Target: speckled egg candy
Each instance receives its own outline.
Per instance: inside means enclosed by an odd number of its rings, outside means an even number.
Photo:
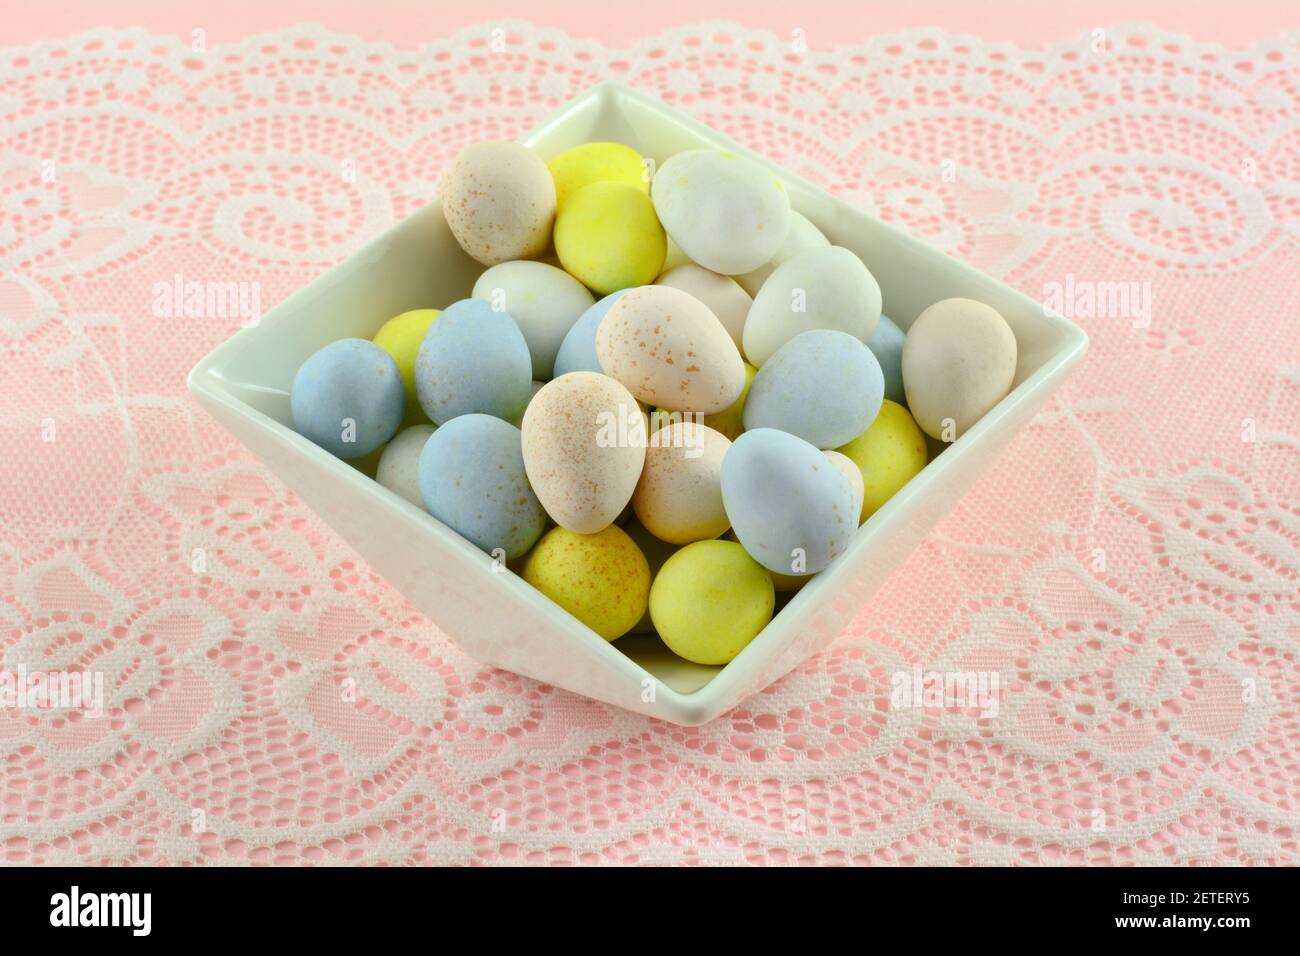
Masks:
[[[313,354],[298,369],[290,388],[290,410],[295,431],[341,459],[363,458],[383,446],[397,431],[403,418],[405,398],[400,372],[394,359],[382,348],[368,340],[349,338],[333,342]]]
[[[404,429],[385,447],[376,467],[375,480],[381,485],[423,509],[424,505],[418,478],[420,456],[427,441],[436,429],[431,424],[417,424]]]
[[[760,165],[733,152],[699,148],[679,153],[664,162],[652,181],[651,195],[659,218],[665,229],[690,260],[723,276],[746,273],[767,263],[781,246],[789,226],[790,200],[780,179]]]
[[[752,297],[757,296],[762,286],[773,271],[785,262],[807,249],[830,246],[830,242],[821,231],[804,216],[792,210],[790,217],[789,229],[784,240],[774,256],[765,264],[745,274],[733,276],[736,282]]]
[[[837,450],[855,463],[864,482],[860,520],[865,521],[924,467],[928,459],[926,438],[905,407],[886,399],[872,425],[863,433]]]
[[[650,616],[663,642],[680,657],[704,665],[726,665],[758,635],[771,619],[775,604],[774,586],[767,572],[735,542],[710,540],[688,544],[667,560],[654,579],[649,598]]]
[[[774,428],[794,434],[821,449],[836,448],[860,434],[871,424],[880,408],[885,384],[876,358],[861,341],[841,331],[820,329],[801,333],[788,341],[759,369],[746,398],[743,414],[745,429]]]
[[[559,527],[546,533],[526,558],[522,576],[530,584],[606,640],[613,641],[634,627],[646,611],[651,581],[650,571],[646,559],[634,542],[621,528],[611,525],[596,534],[584,535]]]
[[[1013,333],[1003,316],[989,306],[971,299],[950,298],[931,305],[917,318],[908,331],[902,354],[902,369],[908,407],[917,424],[931,437],[948,442],[960,437],[1010,391],[1017,364],[1017,344]]]
[[[522,332],[532,359],[532,378],[545,381],[552,378],[556,355],[566,335],[577,320],[595,301],[590,292],[578,281],[561,269],[545,263],[530,261],[513,261],[499,264],[484,271],[475,284],[471,297],[489,302],[494,310],[509,314]]]
[[[773,271],[755,299],[745,326],[743,339],[744,351],[750,363],[759,368],[783,345],[796,335],[812,329],[833,329],[847,333],[865,344],[873,334],[881,312],[882,295],[878,284],[864,264],[848,249],[833,247],[807,249]]]
[[[629,290],[612,305],[596,332],[597,356],[606,373],[625,385],[637,399],[666,409],[710,413],[725,410],[737,400],[744,386],[744,364],[739,352],[720,322],[699,300],[677,289],[659,286],[647,286]]]
[[[744,432],[731,446],[723,462],[721,487],[725,509],[737,538],[750,556],[771,571],[797,575],[818,573],[846,550],[857,528],[858,509],[851,482],[816,447],[789,433],[767,428]]]
[[[906,334],[887,316],[882,314],[875,331],[866,343],[876,357],[880,365],[884,379],[884,394],[886,399],[901,404],[906,402],[902,371],[902,351]]]
[[[647,445],[645,465],[632,499],[638,521],[657,537],[674,545],[718,537],[730,527],[721,496],[721,468],[730,441],[711,428],[694,421],[673,423],[653,433]]]
[[[633,186],[643,194],[649,193],[649,179],[647,163],[632,147],[617,142],[590,142],[566,150],[546,161],[555,182],[557,208],[563,208],[567,198],[583,187],[598,182],[616,182]]]
[[[556,190],[551,173],[541,158],[525,147],[512,142],[482,142],[465,147],[452,162],[443,179],[441,193],[443,214],[456,240],[471,257],[486,265],[541,255],[549,246],[556,209]]]
[[[547,383],[529,403],[522,424],[524,461],[530,483],[548,514],[563,528],[582,534],[595,534],[613,523],[630,501],[645,462],[646,420],[631,393],[614,379],[591,372],[572,372]]]
[[[650,283],[662,268],[666,253],[666,237],[650,200],[643,190],[623,182],[597,182],[579,189],[569,197],[557,215],[554,234],[556,253],[565,270],[591,289],[601,294]]]
[[[676,288],[693,296],[709,308],[722,324],[738,348],[742,345],[743,328],[753,300],[732,278],[712,272],[692,263],[687,263],[666,271],[655,279],[654,284]]]
[[[522,456],[520,431],[509,423],[490,415],[468,414],[441,425],[427,440],[418,463],[419,487],[425,507],[433,516],[486,552],[511,560],[524,554],[536,543],[545,526],[545,514],[527,479]]]
[[[588,371],[604,374],[597,355],[595,343],[597,330],[601,321],[612,305],[627,290],[620,290],[603,297],[584,312],[572,326],[562,342],[554,363],[554,378],[575,371]]]
[[[417,358],[415,376],[417,392],[422,408],[433,422],[440,425],[460,415],[483,412],[509,421],[522,411],[531,394],[532,362],[524,336],[508,313],[494,311],[487,302],[467,298],[448,307],[426,335]]]

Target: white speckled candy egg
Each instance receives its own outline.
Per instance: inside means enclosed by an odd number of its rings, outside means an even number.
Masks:
[[[658,538],[673,544],[683,544],[717,537],[727,530],[729,523],[721,496],[721,466],[730,442],[725,436],[702,424],[693,421],[674,423],[655,432],[648,443],[644,468],[632,500],[637,517],[643,526]]]
[[[595,534],[614,522],[631,499],[645,461],[646,420],[630,391],[613,379],[597,373],[581,371],[569,373],[546,384],[530,401],[522,423],[522,448],[527,477],[547,513],[563,528],[582,534]]]
[[[759,368],[783,345],[799,333],[814,329],[835,329],[851,335],[865,343],[873,334],[881,313],[882,297],[879,285],[864,264],[849,250],[834,246],[807,250],[797,255],[776,269],[756,296],[744,329],[743,348],[750,363]]]
[[[429,437],[433,434],[435,427],[429,424],[417,424],[404,429],[384,448],[378,463],[375,478],[378,483],[423,509],[424,503],[420,490],[418,478],[418,466],[420,455]]]
[[[513,142],[484,142],[465,147],[452,162],[443,179],[441,193],[443,213],[454,236],[465,251],[476,260],[486,265],[541,255],[549,245],[556,208],[556,194],[554,180],[544,161],[527,148]]]
[[[759,370],[748,391],[743,412],[744,429],[773,428],[797,435],[820,449],[832,449],[844,444],[866,431],[879,412],[883,398],[884,382],[879,364],[873,353],[858,339],[837,330],[819,329],[801,333],[783,345]]]
[[[902,354],[902,372],[909,410],[919,426],[932,438],[951,441],[961,436],[1010,391],[1017,364],[1017,343],[1012,331],[1002,315],[988,305],[967,298],[950,298],[935,303],[920,314],[908,331]]]
[[[683,252],[694,262],[719,274],[732,275],[751,271],[768,262],[781,246],[789,226],[790,208],[788,195],[780,179],[757,163],[728,151],[700,149],[681,152],[669,158],[660,168],[652,182],[651,196],[661,223]]]
[[[627,387],[639,399],[663,409],[712,413],[724,410],[736,401],[745,385],[744,363],[736,346],[716,316],[697,299],[681,290],[664,286],[646,286],[626,291],[611,307],[597,329],[596,352],[604,371]]]
[[[753,299],[732,278],[712,272],[692,263],[687,263],[666,271],[655,280],[655,285],[677,288],[693,296],[709,308],[720,321],[738,348],[742,345],[743,328]]]
[[[769,570],[791,576],[817,573],[846,550],[859,524],[853,487],[847,477],[821,451],[794,435],[770,428],[744,432],[731,446],[723,460],[721,487],[725,509],[737,538],[749,555]]]
[[[831,244],[824,234],[804,216],[792,210],[789,227],[785,240],[770,261],[758,268],[747,273],[733,277],[751,297],[757,296],[762,286],[774,270],[796,255],[810,248],[826,247]]]
[[[577,320],[595,301],[591,293],[578,281],[561,269],[541,262],[522,260],[501,263],[484,271],[475,284],[471,297],[489,302],[494,310],[509,313],[523,333],[532,357],[534,380],[549,380],[552,376],[556,355],[566,335]]]

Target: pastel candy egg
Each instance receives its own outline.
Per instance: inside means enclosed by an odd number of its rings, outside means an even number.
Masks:
[[[712,272],[692,263],[687,263],[666,271],[654,280],[656,285],[673,287],[690,294],[708,307],[720,321],[738,348],[741,348],[743,329],[753,299],[732,278]]]
[[[655,432],[648,441],[644,468],[632,499],[637,518],[646,529],[663,541],[680,544],[717,537],[727,530],[729,525],[721,494],[721,466],[731,442],[714,430],[696,422],[676,422]]]
[[[399,369],[406,394],[404,425],[428,422],[419,404],[414,381],[414,369],[420,347],[429,328],[440,313],[438,309],[418,309],[402,313],[386,321],[371,340],[392,355]]]
[[[523,462],[520,431],[511,424],[491,415],[469,414],[457,418],[438,428],[426,441],[418,463],[418,482],[424,505],[432,515],[484,551],[511,560],[528,552],[545,528],[545,515],[528,482]]]
[[[482,413],[510,420],[523,410],[531,392],[532,364],[526,340],[509,314],[495,311],[487,302],[467,298],[448,307],[430,329],[418,353],[415,372],[417,394],[423,410],[435,424],[442,424],[463,414]]]
[[[569,197],[557,216],[554,238],[557,255],[564,269],[590,288],[603,294],[651,282],[662,268],[666,252],[666,237],[650,200],[642,189],[622,182],[598,182],[581,188]]]
[[[418,465],[425,443],[435,430],[432,424],[419,424],[404,428],[384,449],[376,467],[375,479],[381,485],[423,509],[424,505],[418,478]]]
[[[858,525],[858,509],[850,481],[814,446],[787,432],[764,428],[745,432],[731,446],[723,462],[721,485],[725,509],[737,538],[751,557],[770,570],[789,575],[813,574],[821,570],[846,550]]]
[[[933,304],[919,315],[908,331],[902,354],[902,368],[908,407],[920,429],[935,438],[950,442],[961,436],[1010,391],[1017,365],[1017,345],[1013,332],[1001,314],[985,304],[966,298],[949,298]]]
[[[776,601],[772,582],[767,572],[734,541],[708,540],[687,545],[667,560],[656,576],[649,597],[650,615],[663,642],[680,657],[704,665],[721,665],[732,661],[763,629],[771,619]]]
[[[585,535],[560,527],[546,533],[525,560],[522,577],[530,584],[606,640],[613,641],[633,628],[645,613],[651,582],[650,571],[646,559],[632,539],[619,527],[611,525],[596,534]]]
[[[863,505],[865,494],[865,485],[864,476],[854,461],[844,454],[835,450],[827,450],[822,452],[830,462],[849,482],[852,489],[855,508],[860,512]]]
[[[882,314],[874,332],[867,344],[879,362],[884,378],[884,394],[886,399],[898,403],[906,403],[902,372],[902,351],[906,334],[887,316]]]
[[[568,331],[556,355],[554,366],[554,378],[574,371],[589,371],[604,374],[597,355],[595,344],[597,328],[611,306],[627,290],[619,290],[603,297],[583,313]]]
[[[773,257],[766,263],[756,269],[741,275],[734,276],[735,281],[752,297],[757,296],[763,284],[775,269],[796,255],[808,249],[829,246],[831,242],[806,217],[792,210],[790,217],[789,229],[784,240]]]
[[[778,267],[764,284],[755,299],[745,326],[743,339],[744,351],[750,362],[759,368],[783,345],[797,334],[814,329],[833,329],[847,333],[865,344],[873,333],[880,316],[882,299],[879,285],[863,263],[849,250],[839,247],[824,247],[804,251]]]
[[[905,407],[886,399],[876,418],[867,430],[837,450],[856,464],[864,483],[860,520],[865,521],[925,466],[928,458],[926,438]]]
[[[511,142],[482,142],[465,147],[452,162],[443,179],[441,193],[443,214],[456,240],[471,257],[486,265],[541,255],[549,245],[556,208],[555,185],[551,173],[542,159],[525,147]]]
[[[746,398],[743,415],[745,429],[772,428],[792,433],[821,449],[836,448],[865,431],[880,410],[884,385],[879,364],[870,350],[854,336],[836,330],[820,329],[801,333],[788,341],[759,369]]]
[[[405,398],[400,373],[395,361],[385,350],[368,340],[349,338],[330,343],[309,357],[295,374],[290,391],[291,416],[296,431],[337,457],[345,459],[363,458],[381,447],[396,433],[403,417]]]
[[[562,527],[583,534],[594,534],[614,522],[631,499],[643,468],[647,435],[644,415],[627,389],[610,377],[590,372],[572,372],[547,383],[529,403],[522,424],[524,462],[530,482],[547,513]]]
[[[722,411],[735,403],[744,386],[744,363],[734,343],[714,314],[695,297],[672,287],[644,286],[629,290],[612,305],[596,332],[596,349],[599,360],[606,373],[624,384],[638,399],[667,409],[708,413]]]
[[[748,272],[768,262],[779,248],[787,232],[790,215],[789,197],[781,180],[756,162],[727,151],[700,149],[678,153],[664,162],[655,176],[650,190],[654,206],[666,231],[691,261],[725,276]]]
[[[513,261],[499,264],[484,271],[475,284],[471,297],[489,302],[496,311],[508,313],[522,332],[532,359],[532,378],[545,381],[552,378],[556,355],[566,335],[580,316],[595,303],[592,295],[581,283],[561,269],[541,262]]]
[[[609,142],[592,142],[573,147],[546,161],[555,183],[557,207],[563,207],[568,197],[580,189],[593,183],[610,181],[631,185],[646,195],[649,190],[649,178],[645,161],[635,150],[621,143]]]

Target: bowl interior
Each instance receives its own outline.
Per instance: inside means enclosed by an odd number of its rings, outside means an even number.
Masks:
[[[1029,378],[1042,376],[1080,349],[1081,332],[1063,319],[1048,314],[1033,300],[842,202],[705,127],[628,88],[607,84],[593,88],[521,140],[546,158],[575,145],[595,140],[623,142],[659,163],[681,150],[703,147],[726,148],[750,156],[783,177],[795,208],[821,229],[832,242],[855,251],[882,286],[885,312],[905,330],[932,302],[956,295],[985,301],[1004,314],[1018,340],[1019,358],[1011,402]],[[435,201],[266,314],[257,326],[243,330],[209,356],[196,371],[212,387],[290,429],[288,391],[297,368],[312,353],[332,341],[346,337],[370,338],[389,317],[412,308],[441,307],[468,296],[482,267],[459,249]],[[676,693],[690,695],[707,686],[725,668],[696,665],[678,658],[654,635],[620,638],[615,647]],[[798,616],[828,598],[839,575],[834,565],[782,604],[769,631],[798,627]],[[836,565],[851,563],[871,547],[872,535],[898,505],[896,500],[887,504],[860,529],[855,544]],[[761,637],[726,668],[735,668],[763,641]],[[971,433],[943,452],[942,459],[958,452]],[[438,524],[432,517],[412,510],[412,520]],[[602,640],[573,619],[573,626],[595,641]],[[389,491],[374,483],[369,493],[391,497]]]

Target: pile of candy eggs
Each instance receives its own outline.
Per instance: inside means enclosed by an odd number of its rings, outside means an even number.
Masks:
[[[914,319],[906,334],[882,312],[882,290],[865,264],[792,209],[783,181],[747,157],[721,150],[687,150],[654,165],[622,143],[586,143],[546,160],[519,144],[490,141],[465,148],[452,162],[441,185],[443,215],[461,248],[485,267],[470,298],[407,311],[385,321],[373,338],[335,341],[306,359],[293,380],[290,400],[294,429],[331,453],[369,470],[380,484],[430,514],[514,572],[607,640],[653,631],[676,655],[707,666],[728,663],[763,630],[783,599],[845,554],[857,529],[928,463],[928,439],[948,443],[964,433],[1010,391],[1017,364],[1016,340],[1004,318],[990,306],[968,299],[938,300]]]

